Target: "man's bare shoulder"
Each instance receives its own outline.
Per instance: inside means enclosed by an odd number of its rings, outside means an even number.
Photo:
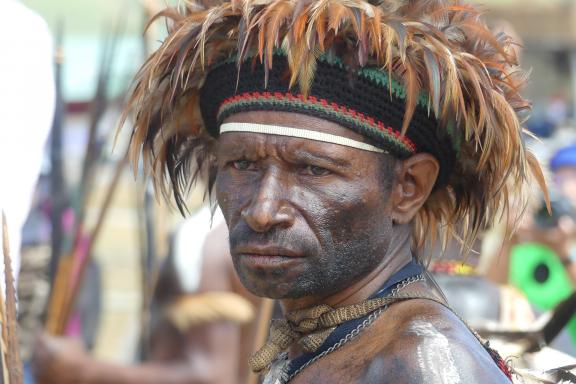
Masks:
[[[372,347],[377,351],[372,361],[366,366],[362,382],[385,382],[377,379],[386,377],[386,382],[411,383],[433,383],[437,382],[452,383],[509,383],[486,350],[464,323],[451,311],[442,305],[429,300],[412,300],[391,306],[367,331],[364,338],[373,340],[380,345]]]
[[[483,347],[468,329],[451,311],[439,304],[428,300],[411,300],[406,302],[395,304],[382,313],[373,324],[365,329],[354,339],[302,372],[302,376],[296,383],[318,382],[323,383],[391,383],[398,384],[447,383],[451,384],[460,383],[509,383]]]

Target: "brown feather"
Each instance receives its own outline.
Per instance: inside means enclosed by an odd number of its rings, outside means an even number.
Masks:
[[[404,84],[406,89],[406,102],[405,113],[401,132],[403,136],[408,129],[417,104],[420,88],[417,70],[413,64],[407,62],[405,68]]]
[[[428,73],[428,77],[429,89],[431,89],[431,94],[430,96],[433,108],[434,114],[439,117],[440,108],[441,86],[441,77],[440,66],[437,60],[432,51],[428,48],[424,46],[424,60]]]
[[[336,1],[332,1],[328,7],[328,30],[332,30],[335,34],[339,33],[341,27],[342,27],[350,20],[354,18],[350,9],[344,5]]]
[[[323,52],[325,51],[325,44],[327,24],[327,19],[326,8],[329,4],[329,0],[319,0],[321,1],[314,2],[311,6],[311,14],[310,18],[314,22],[310,22],[307,29],[306,36],[307,41],[312,41],[313,37],[316,34],[320,50]]]

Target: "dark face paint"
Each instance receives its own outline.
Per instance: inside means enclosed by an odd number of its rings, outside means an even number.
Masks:
[[[327,297],[355,283],[375,268],[382,260],[389,245],[392,225],[387,204],[389,192],[382,180],[382,155],[336,145],[295,138],[247,133],[225,133],[219,140],[218,162],[219,168],[216,184],[216,194],[229,228],[231,253],[236,270],[246,288],[257,295],[275,298]],[[324,131],[357,139],[361,138],[353,132],[331,123],[297,114],[262,112],[249,112],[249,120],[255,123],[274,124]]]

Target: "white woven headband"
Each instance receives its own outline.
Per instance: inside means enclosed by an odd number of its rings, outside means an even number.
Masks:
[[[300,138],[323,142],[331,143],[377,153],[387,153],[387,151],[369,144],[348,138],[331,134],[315,131],[281,126],[260,124],[231,122],[233,123],[225,123],[220,126],[220,133],[233,132],[245,132],[284,136]]]

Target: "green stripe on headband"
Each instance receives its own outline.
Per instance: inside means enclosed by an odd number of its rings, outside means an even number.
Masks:
[[[344,64],[341,59],[329,53],[323,53],[316,59],[321,62],[324,62],[350,72],[355,73],[377,85],[390,91],[394,97],[404,100],[406,99],[406,87],[389,75],[389,73],[382,69],[374,67],[364,67],[354,70]],[[418,98],[418,105],[424,108],[428,109],[430,105],[430,97],[423,91]],[[212,69],[224,64],[236,63],[236,56],[232,56],[227,59],[215,65]],[[279,48],[274,48],[274,54],[281,57],[286,58],[286,56],[283,50]],[[245,60],[247,61],[254,56],[248,55]]]
[[[318,57],[318,61],[324,62],[338,67],[345,70],[356,73],[360,76],[383,88],[390,90],[394,97],[404,100],[406,99],[406,88],[395,79],[390,77],[389,73],[382,69],[374,67],[363,67],[357,70],[353,70],[344,64],[341,59],[329,54],[323,54]],[[422,92],[418,99],[418,105],[427,109],[429,106],[429,98],[426,93]]]

